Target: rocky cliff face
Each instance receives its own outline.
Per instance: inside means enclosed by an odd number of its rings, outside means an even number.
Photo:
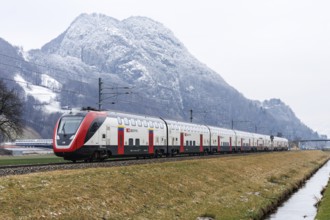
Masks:
[[[275,134],[279,132],[290,138],[296,138],[293,136],[307,137],[318,136],[314,132],[302,124],[295,116],[290,108],[278,100],[272,100],[261,103],[247,99],[223,80],[221,76],[194,58],[172,32],[161,24],[145,17],[133,17],[120,21],[104,15],[96,14],[82,14],[74,21],[67,30],[39,50],[29,51],[28,62],[33,68],[38,68],[36,76],[40,79],[41,84],[45,86],[45,74],[50,79],[47,86],[56,96],[62,107],[97,106],[98,98],[98,78],[102,78],[103,108],[146,114],[156,115],[173,119],[189,121],[189,110],[193,110],[193,121],[196,122],[225,127],[231,127],[231,121],[234,121],[234,128],[253,131],[258,127],[258,132]],[[22,76],[26,80],[32,82],[28,76],[19,71],[15,73]]]

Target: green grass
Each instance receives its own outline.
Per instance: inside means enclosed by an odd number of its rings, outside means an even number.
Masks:
[[[36,164],[55,163],[65,162],[65,160],[52,154],[48,155],[34,155],[14,156],[0,156],[0,166],[11,165],[23,165],[28,164],[26,165]]]
[[[320,204],[319,203],[318,211],[317,215],[315,219],[318,220],[329,220],[330,218],[330,181],[329,181],[327,186],[323,195],[323,197]]]
[[[195,219],[200,216],[211,217],[217,219],[260,219],[267,207],[273,205],[289,190],[329,158],[329,154],[318,151],[310,151],[308,152],[286,152],[266,154],[252,154],[248,156],[243,156],[184,161],[121,167],[97,168],[74,170],[65,170],[39,173],[17,176],[8,176],[0,178],[0,219]]]

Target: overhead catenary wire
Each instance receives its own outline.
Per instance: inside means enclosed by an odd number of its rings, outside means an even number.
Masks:
[[[44,68],[48,70],[51,70],[73,75],[80,74],[77,72],[72,72],[61,69],[43,65],[32,62],[27,61],[22,58],[19,58],[0,53],[0,56],[7,57],[7,58],[22,62],[29,65],[34,66],[40,67]],[[88,77],[89,81],[90,79],[94,79],[96,80],[100,77],[98,76],[89,75]],[[39,75],[46,74],[38,71],[37,71],[32,71],[35,73]],[[121,86],[125,86],[125,85],[118,83],[112,85]],[[56,77],[62,79],[67,79],[66,77],[62,77],[57,75]],[[108,73],[100,72],[99,71],[99,75],[106,74]],[[16,68],[20,68],[23,69],[19,66],[16,66]],[[2,64],[5,65],[11,65],[9,64]],[[108,82],[107,84],[113,84]],[[74,80],[78,82],[79,82],[78,80]],[[86,82],[82,82],[82,81],[80,82],[84,83]]]
[[[50,72],[49,70],[58,71],[69,74],[77,74],[77,72],[70,72],[56,68],[53,68],[48,66],[42,65],[27,61],[22,58],[19,58],[0,53],[0,57],[1,56],[17,61],[22,62],[20,63],[5,63],[0,61],[0,66],[2,65],[17,69],[23,73],[31,73],[40,77],[46,73],[40,71],[38,68],[34,69],[33,66],[37,67],[41,67],[46,69]],[[140,95],[143,88],[138,88],[134,86],[128,84],[124,85],[123,84],[106,82],[107,86],[104,87],[104,90],[118,90],[129,89],[134,91],[126,92],[120,92],[114,93],[112,97],[108,97],[107,99],[116,98],[116,101],[112,101],[112,103],[118,103],[117,96],[124,94],[126,95],[131,94],[135,95],[143,100],[154,100],[158,102],[169,101],[168,99],[162,99],[151,97],[147,97]],[[71,94],[84,95],[85,97],[96,98],[97,94],[94,96],[89,94],[85,94],[81,91],[77,91],[65,89],[61,89],[51,88],[45,85],[40,85],[36,80],[36,83],[29,82],[25,82],[17,80],[7,78],[0,76],[0,79],[11,81],[15,82],[19,84],[23,84],[25,83],[28,87],[29,85],[40,86],[47,88],[58,93],[62,92],[66,92]],[[157,85],[160,89],[164,89],[168,90],[173,91],[173,89],[161,85]],[[85,82],[74,79],[69,79],[78,83],[85,84],[87,83]],[[125,103],[138,103],[140,107],[142,102],[134,102],[130,101]],[[88,79],[98,79],[93,76],[89,76]],[[22,67],[22,63],[27,65],[28,65],[28,68]],[[56,78],[67,79],[58,75]],[[105,92],[103,93],[111,95],[111,92]],[[150,106],[143,106],[150,109]],[[6,71],[5,69],[2,70]],[[114,85],[111,87],[109,86]]]

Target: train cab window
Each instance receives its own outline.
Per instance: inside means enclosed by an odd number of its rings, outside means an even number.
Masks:
[[[135,139],[135,146],[140,146],[140,139]]]
[[[86,136],[86,140],[89,140],[97,131],[101,125],[101,122],[98,120],[97,120],[93,122],[88,131]]]
[[[131,124],[132,126],[136,126],[136,122],[135,119],[130,119]]]
[[[137,125],[140,127],[142,127],[142,122],[139,120],[137,120]]]
[[[117,117],[118,124],[121,125],[122,125],[122,119],[119,117]]]
[[[94,122],[90,129],[91,134],[92,133],[95,133],[99,127],[99,123],[98,122]]]
[[[124,123],[125,125],[129,125],[129,120],[126,118],[124,118]]]
[[[133,138],[129,138],[129,146],[133,146],[134,144],[134,139]]]
[[[146,120],[143,121],[144,127],[148,127],[148,124]]]

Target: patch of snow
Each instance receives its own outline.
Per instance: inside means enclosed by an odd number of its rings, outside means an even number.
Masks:
[[[23,89],[26,95],[27,96],[31,96],[33,97],[42,104],[45,111],[49,113],[58,112],[62,111],[61,110],[60,106],[60,102],[56,101],[56,93],[54,92],[50,89],[43,86],[39,86],[33,85],[26,81],[25,81],[23,77],[18,74],[16,74],[14,78]],[[44,77],[45,79],[48,77]]]
[[[190,85],[190,86],[185,89],[190,92],[194,90],[195,88],[194,87]]]
[[[124,67],[130,70],[131,71],[135,71],[137,70],[143,72],[145,74],[149,75],[149,73],[146,67],[137,61],[135,60],[133,60],[123,65],[123,67]]]
[[[41,77],[41,85],[54,90],[61,90],[62,86],[62,84],[53,78],[45,74],[42,74]]]
[[[25,61],[29,61],[29,56],[28,52],[24,51],[24,48],[23,47],[19,47],[18,52],[22,57]]]

